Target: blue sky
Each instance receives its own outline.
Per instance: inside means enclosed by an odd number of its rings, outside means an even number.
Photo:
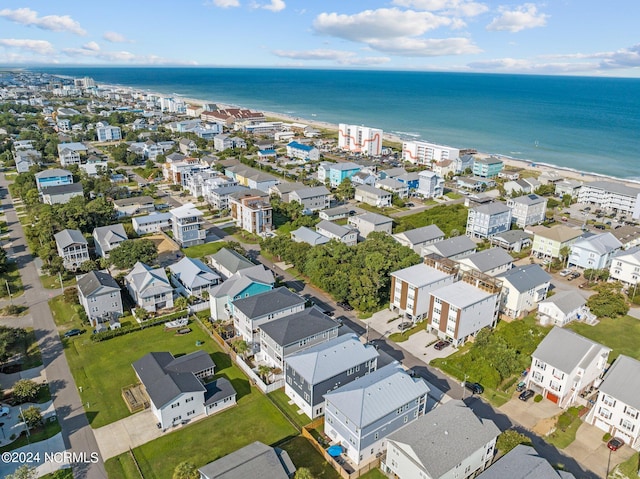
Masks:
[[[334,68],[373,68],[415,70],[623,76],[640,77],[640,36],[637,22],[640,17],[640,0],[547,0],[543,2],[506,2],[490,0],[207,0],[156,1],[112,0],[105,2],[57,0],[15,2],[4,0],[0,6],[0,65],[60,64],[248,66]]]

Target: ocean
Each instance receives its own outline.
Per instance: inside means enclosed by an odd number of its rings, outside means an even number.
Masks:
[[[474,148],[478,151],[623,178],[640,179],[640,79],[616,78],[389,71],[240,68],[209,68],[78,67],[74,68],[41,68],[33,70],[63,75],[92,77],[98,82],[123,85],[157,92],[287,114],[304,119],[338,123],[363,124],[408,138],[414,138],[461,148]]]

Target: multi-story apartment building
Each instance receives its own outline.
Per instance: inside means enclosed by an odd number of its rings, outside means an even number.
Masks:
[[[456,148],[440,145],[422,141],[410,141],[408,142],[403,142],[402,151],[402,159],[413,164],[428,165],[434,162],[452,160],[459,157],[460,150]]]
[[[325,394],[325,412],[324,431],[330,438],[345,447],[347,456],[356,464],[364,463],[383,453],[386,448],[386,438],[392,433],[416,420],[425,413],[428,393],[430,389],[422,378],[411,377],[399,364],[395,362]]]
[[[496,234],[502,233],[509,230],[511,226],[511,209],[505,204],[501,202],[494,202],[470,208],[468,212],[466,231],[466,235],[470,237],[484,238],[488,238]]]
[[[442,259],[438,261],[427,258],[424,263],[405,268],[391,273],[391,295],[389,307],[391,311],[397,312],[415,323],[422,321],[426,318],[430,310],[430,292],[456,282],[458,269],[455,262]]]
[[[178,242],[183,247],[187,247],[199,244],[203,244],[206,237],[206,231],[201,229],[203,222],[203,213],[199,210],[191,202],[184,205],[170,210],[172,217],[172,231],[174,240]]]
[[[231,215],[237,226],[251,233],[260,235],[270,232],[273,226],[272,206],[262,193],[252,189],[229,194],[229,207]]]
[[[377,156],[381,155],[382,149],[383,131],[379,129],[357,125],[350,125],[340,123],[338,133],[338,147],[344,150],[369,156]]]
[[[299,143],[295,141],[291,141],[286,147],[287,151],[287,155],[291,158],[295,158],[300,159],[307,161],[315,161],[319,160],[320,156],[320,152],[316,147],[309,145]]]
[[[598,427],[613,437],[618,437],[635,450],[640,450],[640,397],[637,393],[640,375],[640,361],[621,354],[605,374],[604,379],[599,388],[596,402],[587,416],[586,421]]]
[[[475,157],[473,162],[472,173],[475,176],[482,178],[496,178],[502,170],[504,165],[501,159],[493,157],[483,158],[479,158]]]
[[[634,218],[640,218],[640,211],[638,211],[638,195],[640,195],[640,188],[630,187],[616,182],[606,181],[595,181],[581,186],[578,195],[578,203],[584,203],[596,205],[603,209],[616,211],[620,213],[632,214]]]
[[[532,361],[529,373],[527,377],[527,387],[542,395],[562,408],[567,408],[573,404],[582,392],[593,387],[595,382],[601,377],[607,366],[608,357],[611,349],[584,337],[572,331],[555,326],[540,343],[532,355]]]
[[[429,293],[430,299],[427,329],[441,338],[446,339],[456,345],[463,344],[470,336],[474,335],[484,327],[494,327],[497,321],[499,311],[502,282],[498,279],[473,271],[463,272],[461,281],[446,285]]]
[[[544,221],[546,215],[547,203],[547,199],[535,194],[529,194],[507,200],[507,206],[512,209],[511,216],[511,221],[519,227],[524,228],[529,225],[533,225],[538,224]]]

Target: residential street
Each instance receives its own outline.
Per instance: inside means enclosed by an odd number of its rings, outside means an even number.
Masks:
[[[23,228],[19,222],[9,195],[1,202],[5,213],[12,245],[9,255],[18,264],[25,292],[16,302],[29,306],[29,314],[21,322],[27,323],[31,321],[41,352],[46,375],[57,415],[62,427],[66,450],[73,453],[86,453],[86,457],[90,458],[92,453],[100,453],[94,435],[82,406],[82,403],[65,357],[62,344],[47,302],[58,291],[46,290],[41,283],[31,255],[27,249]],[[75,478],[102,479],[107,477],[101,458],[96,464],[89,461],[72,463]],[[0,189],[8,189],[8,183],[3,174],[0,179]]]

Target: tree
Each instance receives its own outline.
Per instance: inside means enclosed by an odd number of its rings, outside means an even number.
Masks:
[[[508,429],[501,433],[498,437],[497,441],[496,446],[499,452],[503,455],[507,453],[513,449],[517,446],[521,444],[527,445],[531,445],[531,442],[529,438],[513,429]]]
[[[188,301],[186,297],[182,296],[179,296],[174,302],[174,307],[180,310],[182,310],[186,309],[188,305]]]
[[[240,354],[244,359],[246,354],[249,350],[249,344],[244,340],[237,340],[232,343],[233,348],[237,354]]]
[[[78,295],[78,291],[77,288],[73,287],[69,287],[64,290],[63,295],[64,301],[69,304],[80,304]]]
[[[20,379],[14,384],[13,389],[13,395],[16,400],[20,403],[29,402],[35,400],[38,395],[41,386],[32,380],[28,379]]]
[[[614,318],[625,315],[630,310],[624,295],[620,291],[621,288],[619,283],[602,283],[595,287],[597,294],[590,296],[587,301],[587,305],[593,314],[599,317],[605,317]]]
[[[340,201],[348,200],[354,198],[355,194],[355,188],[352,184],[350,178],[345,178],[339,185],[334,193],[336,198]]]
[[[139,307],[134,309],[134,313],[136,318],[141,321],[144,321],[150,318],[150,312],[143,308]]]
[[[42,424],[43,420],[42,413],[40,408],[36,406],[31,406],[21,411],[21,415],[23,420],[29,429],[36,427]]]
[[[5,479],[36,479],[38,476],[37,469],[34,467],[27,464],[23,464],[17,468],[13,474],[9,474],[5,476]]]
[[[3,363],[16,354],[26,354],[28,346],[28,335],[26,330],[22,328],[15,328],[4,326],[0,326],[0,362]]]
[[[6,252],[4,248],[0,248],[0,274],[6,273],[8,270],[8,260]]]
[[[94,260],[87,260],[80,265],[80,271],[84,273],[88,273],[92,271],[94,271],[98,269],[98,263]]]
[[[180,463],[175,467],[172,479],[199,479],[199,474],[198,470],[195,465],[187,461],[185,461]]]
[[[121,269],[132,268],[138,260],[143,263],[151,263],[157,258],[158,252],[157,247],[153,241],[149,239],[138,239],[134,240],[125,240],[117,247],[110,252],[109,258],[112,264]]]
[[[564,246],[559,249],[560,260],[564,262],[566,267],[566,265],[571,251],[570,246]]]
[[[301,467],[297,469],[295,474],[294,479],[314,479],[314,477],[309,469],[305,467]]]
[[[259,376],[263,379],[264,382],[267,382],[269,377],[272,372],[272,368],[270,366],[266,365],[260,365],[258,368],[258,372]]]

